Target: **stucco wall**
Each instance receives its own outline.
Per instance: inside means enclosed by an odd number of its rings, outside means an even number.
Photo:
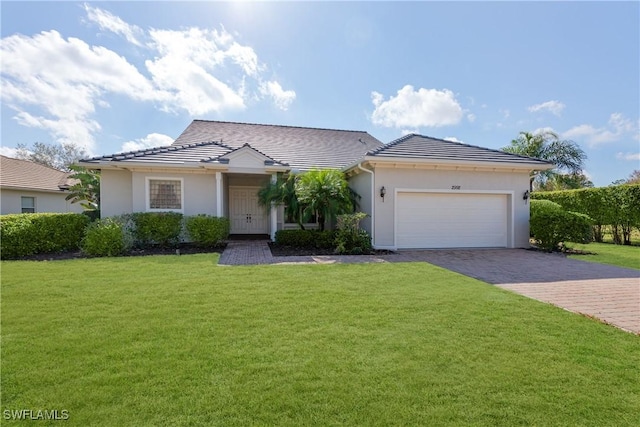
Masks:
[[[360,196],[358,211],[366,213],[370,216],[361,222],[361,226],[372,235],[371,210],[371,193],[372,177],[370,173],[363,172],[349,178],[349,187],[353,190]]]
[[[64,198],[69,194],[64,192],[57,193],[3,189],[0,192],[0,214],[14,214],[22,212],[21,197],[35,197],[36,209],[36,213],[55,212],[65,213],[72,212],[81,213],[83,210],[79,203],[73,204]]]
[[[375,172],[375,183],[376,195],[374,199],[375,207],[375,231],[374,242],[377,247],[392,247],[394,243],[394,224],[395,188],[409,189],[436,190],[452,191],[452,186],[460,186],[460,193],[467,191],[499,191],[507,193],[513,192],[513,198],[509,197],[508,205],[513,207],[513,216],[510,210],[508,217],[514,217],[513,236],[509,236],[509,242],[514,241],[514,247],[529,247],[529,204],[522,199],[522,195],[529,187],[529,176],[527,172],[460,171],[450,170],[436,170],[389,168],[376,167]],[[380,186],[386,186],[386,196],[384,200],[378,195]],[[511,230],[511,224],[507,225]]]
[[[101,170],[101,215],[103,218],[133,212],[132,203],[133,198],[132,189],[131,172],[124,170]]]
[[[132,184],[133,205],[132,203],[133,212],[142,212],[146,211],[147,202],[146,185],[147,178],[158,179],[183,179],[183,184],[184,198],[183,215],[190,215],[205,214],[212,215],[216,215],[216,180],[215,173],[205,174],[188,174],[157,172],[133,172],[131,180]]]

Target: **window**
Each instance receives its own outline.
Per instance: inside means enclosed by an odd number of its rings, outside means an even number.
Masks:
[[[35,197],[23,197],[25,196],[21,197],[21,212],[24,213],[34,213],[36,212],[35,207]]]
[[[182,210],[183,200],[183,192],[182,187],[183,181],[180,179],[153,179],[147,178],[148,198],[148,210]]]

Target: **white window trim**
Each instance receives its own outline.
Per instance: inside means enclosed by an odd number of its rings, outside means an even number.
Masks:
[[[159,176],[146,176],[145,179],[145,204],[147,212],[171,212],[184,213],[184,179],[181,177]],[[178,181],[180,182],[181,190],[180,192],[181,196],[181,209],[155,209],[150,207],[150,180]]]
[[[33,212],[31,213],[37,213],[37,198],[34,196],[21,196],[21,207],[20,212],[22,213],[26,213],[22,211],[24,209],[24,205],[23,207],[22,202],[24,198],[28,198],[33,199]]]

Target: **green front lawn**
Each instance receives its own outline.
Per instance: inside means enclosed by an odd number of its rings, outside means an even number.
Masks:
[[[8,410],[68,410],[66,425],[132,426],[143,425],[399,425],[508,425],[637,425],[640,408],[640,338],[594,320],[543,304],[425,263],[228,267],[216,266],[217,255],[188,255],[40,262],[2,262],[2,400],[3,422]]]
[[[571,255],[568,257],[581,260],[613,265],[627,268],[640,269],[640,246],[628,246],[603,243],[592,243],[586,244],[570,243],[567,245],[571,248],[594,253],[586,255]]]

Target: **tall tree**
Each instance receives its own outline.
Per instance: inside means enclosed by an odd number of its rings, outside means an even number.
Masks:
[[[336,218],[338,215],[352,212],[354,207],[353,198],[353,193],[349,188],[345,177],[343,173],[334,169],[325,169],[321,170],[311,170],[301,175],[295,182],[295,192],[299,201],[303,206],[303,216],[308,218],[317,212],[319,225],[321,231],[325,229],[326,222]]]
[[[530,177],[530,191],[543,186],[547,180],[558,174],[582,174],[587,155],[575,142],[568,140],[561,140],[558,135],[553,132],[548,131],[540,133],[520,132],[519,136],[511,142],[509,146],[502,148],[503,151],[515,154],[527,156],[551,162],[556,166],[554,169],[546,171],[533,171]]]
[[[70,200],[74,203],[79,203],[85,211],[100,210],[100,171],[92,170],[79,166],[71,165],[70,168],[74,173],[69,177],[78,181],[69,188],[70,194],[64,199]]]
[[[557,174],[551,177],[538,187],[540,190],[549,191],[567,190],[572,189],[589,188],[594,187],[593,183],[583,172],[572,174]]]
[[[29,146],[22,143],[17,145],[16,156],[17,158],[31,161],[60,170],[67,171],[71,171],[71,165],[81,159],[89,156],[85,149],[77,145],[71,143],[57,144],[49,144],[40,142],[36,142]]]

